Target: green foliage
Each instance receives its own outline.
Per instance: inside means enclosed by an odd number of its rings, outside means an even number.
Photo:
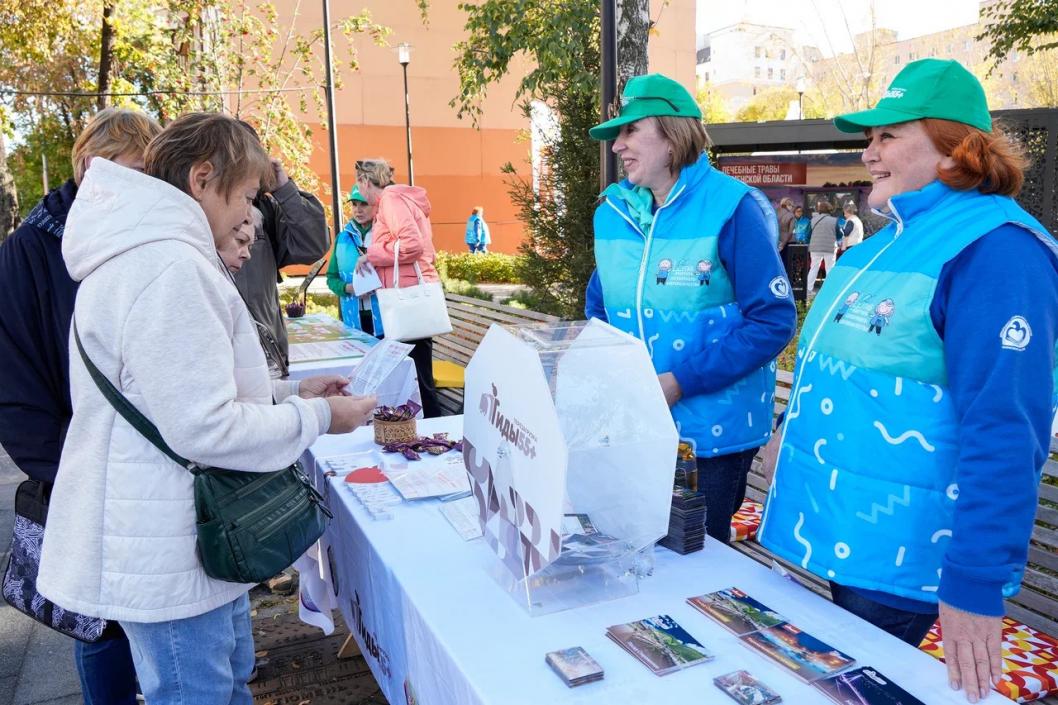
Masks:
[[[50,188],[55,188],[74,175],[70,156],[73,143],[64,127],[54,118],[47,118],[40,121],[37,128],[26,135],[24,140],[8,154],[7,162],[19,196],[19,207],[22,218],[26,217],[44,195],[42,179],[42,168],[41,155],[45,155],[47,162]]]
[[[225,110],[253,124],[270,152],[282,159],[290,176],[305,190],[316,191],[321,183],[308,166],[313,147],[311,130],[303,121],[308,113],[325,123],[322,28],[299,26],[302,0],[294,2],[291,15],[280,18],[273,3],[253,0],[109,0],[113,6],[112,65],[109,92],[138,94],[107,98],[107,104],[141,108],[165,123],[188,111]],[[27,95],[8,92],[4,99],[6,110],[0,110],[0,130],[16,130],[22,141],[11,152],[25,151],[18,163],[28,171],[19,173],[27,184],[40,183],[39,149],[67,151],[96,109],[103,3],[98,0],[20,0],[0,3],[0,91],[83,93],[87,95]],[[366,9],[333,21],[332,36],[336,89],[341,87],[339,68],[357,68],[355,41],[364,36],[383,46],[390,30],[374,22]],[[415,0],[424,17],[428,0]],[[62,162],[49,153],[49,168]],[[24,196],[19,200],[32,206],[36,199]]]
[[[435,265],[442,277],[466,280],[475,283],[519,283],[518,274],[521,257],[498,253],[476,254],[438,251]]]
[[[788,112],[791,101],[798,101],[798,93],[790,87],[781,87],[764,90],[758,93],[746,106],[739,110],[735,119],[740,122],[756,122],[761,121],[784,120]]]
[[[556,129],[542,140],[542,165],[536,182],[510,164],[505,165],[510,195],[526,228],[519,277],[537,297],[536,310],[573,318],[583,318],[585,285],[594,266],[592,218],[598,194],[599,147],[586,132],[598,119],[599,31],[598,3],[593,0],[486,0],[479,5],[461,4],[460,8],[467,13],[467,39],[457,45],[456,68],[460,77],[460,93],[452,102],[462,115],[480,118],[480,102],[490,85],[507,74],[515,58],[524,57],[533,67],[521,81],[516,96],[526,117],[534,100],[543,101],[557,117]]]
[[[990,42],[991,46],[988,56],[997,64],[1004,60],[1013,49],[1030,54],[1047,49],[1058,48],[1058,8],[1058,0],[999,0],[991,4],[982,4],[981,12],[986,28],[976,39]]]
[[[524,310],[537,311],[541,311],[545,303],[540,300],[540,298],[531,291],[517,291],[511,296],[500,302],[505,305]]]

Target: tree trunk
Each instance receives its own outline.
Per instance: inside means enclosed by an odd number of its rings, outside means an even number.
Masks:
[[[617,65],[618,89],[619,92],[630,77],[648,73],[648,38],[650,26],[650,0],[618,0],[617,27]]]
[[[3,135],[0,133],[0,243],[20,224],[17,193],[13,177],[7,168],[6,159],[6,152]]]
[[[113,30],[111,19],[114,7],[114,0],[105,0],[103,8],[100,49],[97,108],[101,110],[107,106],[112,60],[112,46]]]

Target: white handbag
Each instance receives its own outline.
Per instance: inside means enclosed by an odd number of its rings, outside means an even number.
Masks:
[[[400,288],[399,259],[399,240],[394,243],[393,287],[375,290],[385,338],[401,341],[412,341],[450,333],[452,328],[448,313],[443,289],[440,282],[424,282],[418,262],[413,264],[418,280],[418,285]]]

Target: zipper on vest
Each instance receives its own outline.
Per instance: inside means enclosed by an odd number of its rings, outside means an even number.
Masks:
[[[885,217],[896,224],[896,232],[892,241],[883,247],[850,279],[842,290],[833,300],[828,310],[822,319],[824,323],[830,320],[836,307],[847,297],[848,293],[857,282],[884,253],[896,242],[903,230],[903,221],[897,210],[893,206],[890,199],[889,206],[895,217],[889,217],[886,213],[872,209],[876,213]],[[819,336],[823,329],[824,325],[820,325],[806,345],[800,367],[800,371],[791,387],[791,392],[787,408],[791,409],[795,403],[805,370],[810,363],[809,359]],[[784,444],[789,424],[784,421],[781,433],[780,442],[780,452],[776,462],[776,473],[782,456],[781,449]],[[764,511],[760,526],[764,527],[770,508],[770,502],[765,502]],[[774,488],[774,477],[772,485]],[[771,493],[769,488],[769,497]]]
[[[666,208],[678,198],[686,188],[685,184],[663,204],[656,209],[649,232],[646,237],[637,284],[635,301],[638,327],[640,338],[647,347],[649,355],[653,357],[652,344],[646,339],[643,321],[642,305],[644,282],[654,231],[662,210]]]

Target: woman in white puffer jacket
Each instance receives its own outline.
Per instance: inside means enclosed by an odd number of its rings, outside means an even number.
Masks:
[[[81,282],[73,319],[90,359],[157,428],[173,451],[200,464],[247,471],[276,471],[294,462],[321,433],[350,431],[368,418],[375,399],[332,395],[345,380],[336,377],[272,384],[250,315],[216,254],[248,216],[250,203],[270,171],[269,159],[257,139],[229,116],[200,113],[180,117],[152,141],[145,156],[145,174],[99,159],[92,161],[67,221],[62,254],[73,278]],[[213,580],[205,574],[197,557],[192,475],[162,454],[112,409],[89,376],[71,336],[71,389],[74,413],[65,442],[49,512],[38,584],[41,593],[64,608],[120,622],[128,635],[143,693],[152,705],[216,705],[253,702],[246,684],[254,661],[246,585]]]

